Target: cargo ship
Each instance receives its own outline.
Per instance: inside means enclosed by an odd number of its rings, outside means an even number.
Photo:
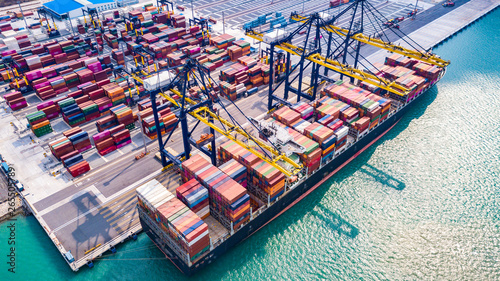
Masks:
[[[378,65],[380,75],[404,82],[411,92],[403,97],[388,93],[361,83],[355,85],[340,80],[325,86],[321,92],[321,98],[309,103],[302,102],[289,107],[284,106],[255,122],[264,128],[291,139],[291,156],[304,165],[304,173],[292,179],[287,179],[275,169],[230,141],[225,142],[218,147],[219,167],[212,166],[208,160],[198,154],[183,162],[179,170],[184,184],[180,184],[174,193],[169,191],[159,182],[154,180],[144,184],[137,189],[139,217],[144,231],[172,263],[184,274],[191,275],[213,262],[232,247],[243,241],[296,204],[393,128],[407,111],[432,87],[442,78],[446,71],[446,67],[438,67],[396,54],[386,57],[384,65]],[[218,233],[223,225],[224,233]],[[263,140],[269,137],[260,135]]]

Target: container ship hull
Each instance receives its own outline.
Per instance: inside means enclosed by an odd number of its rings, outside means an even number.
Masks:
[[[251,220],[223,242],[212,249],[205,256],[198,260],[190,266],[181,260],[169,246],[155,232],[149,224],[155,223],[139,208],[140,221],[144,231],[165,255],[180,271],[189,276],[195,273],[212,262],[231,248],[247,238],[297,203],[314,190],[344,166],[354,159],[394,127],[402,117],[411,107],[416,101],[421,99],[432,86],[435,85],[444,74],[444,70],[439,79],[411,101],[397,111],[363,137],[342,152],[328,163],[324,165],[311,175],[282,196],[278,201],[271,205],[260,214]]]

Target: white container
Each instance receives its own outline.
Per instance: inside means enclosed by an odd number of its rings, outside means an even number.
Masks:
[[[156,90],[163,87],[168,85],[172,80],[175,76],[174,74],[169,71],[165,71],[143,80],[144,83],[143,83],[145,90],[149,91]]]
[[[264,42],[269,44],[276,41],[286,38],[289,34],[290,33],[282,29],[276,29],[268,33],[264,34],[263,40]]]
[[[311,123],[307,121],[302,122],[299,126],[298,126],[294,128],[294,129],[298,131],[302,134],[304,133],[304,129],[308,127],[308,126],[312,124]]]
[[[89,65],[90,64],[94,63],[98,61],[97,57],[93,57],[95,58],[92,58],[85,60],[85,66]]]

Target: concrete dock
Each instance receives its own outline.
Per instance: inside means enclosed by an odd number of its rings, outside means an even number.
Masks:
[[[135,187],[153,178],[158,178],[175,188],[176,181],[171,172],[161,172],[161,165],[154,157],[154,153],[158,151],[157,141],[147,141],[148,150],[152,152],[140,160],[135,160],[135,156],[143,151],[142,138],[137,130],[133,133],[134,145],[125,150],[117,151],[105,157],[88,154],[84,158],[95,158],[90,160],[93,170],[80,177],[73,179],[62,173],[52,175],[58,164],[43,155],[48,153],[47,144],[49,140],[58,137],[57,133],[37,139],[33,143],[25,129],[24,114],[1,112],[0,117],[0,151],[16,168],[16,176],[25,186],[26,190],[22,193],[22,197],[62,255],[70,250],[76,262],[68,263],[73,270],[77,270],[115,245],[122,242],[141,230],[136,208]],[[409,33],[412,38],[425,48],[433,47],[500,5],[500,0],[458,0],[455,8],[446,10],[439,4],[434,6],[426,3],[426,10],[417,16],[415,21],[406,21],[401,24],[402,31]],[[248,116],[257,116],[267,111],[267,88],[263,87],[258,93],[247,98],[237,101],[236,105]],[[179,128],[174,134],[169,145],[177,151],[182,151],[182,141]],[[364,56],[371,61],[381,61],[387,52],[372,50]],[[247,121],[234,106],[228,105],[228,110],[241,125]],[[389,1],[388,5],[400,4],[401,11],[405,11],[406,1]],[[324,5],[319,2],[307,8],[318,11],[325,9]],[[209,12],[209,8],[222,1],[213,2],[205,1],[205,10]],[[196,137],[209,130],[200,126],[194,133]],[[96,127],[92,124],[87,124],[84,129],[91,134]],[[230,33],[241,34],[238,38],[243,37],[240,29],[234,28]],[[66,129],[62,123],[58,132]],[[388,9],[388,13],[393,13],[398,10]],[[240,23],[235,20],[233,24],[238,27]],[[235,10],[233,14],[238,15],[239,10]],[[225,113],[221,112],[222,117],[226,117]]]

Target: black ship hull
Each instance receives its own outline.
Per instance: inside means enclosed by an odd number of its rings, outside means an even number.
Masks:
[[[413,100],[389,117],[370,132],[351,146],[346,148],[343,152],[328,163],[324,165],[313,174],[284,195],[280,200],[271,205],[259,215],[255,217],[226,240],[216,247],[206,255],[194,263],[190,266],[177,257],[174,251],[167,245],[160,238],[148,225],[143,218],[141,213],[140,219],[143,229],[157,246],[174,264],[180,271],[187,275],[193,274],[214,261],[218,257],[253,234],[297,203],[318,187],[325,181],[350,162],[394,127],[405,113],[409,110],[416,101],[421,99],[431,87],[428,88]]]

